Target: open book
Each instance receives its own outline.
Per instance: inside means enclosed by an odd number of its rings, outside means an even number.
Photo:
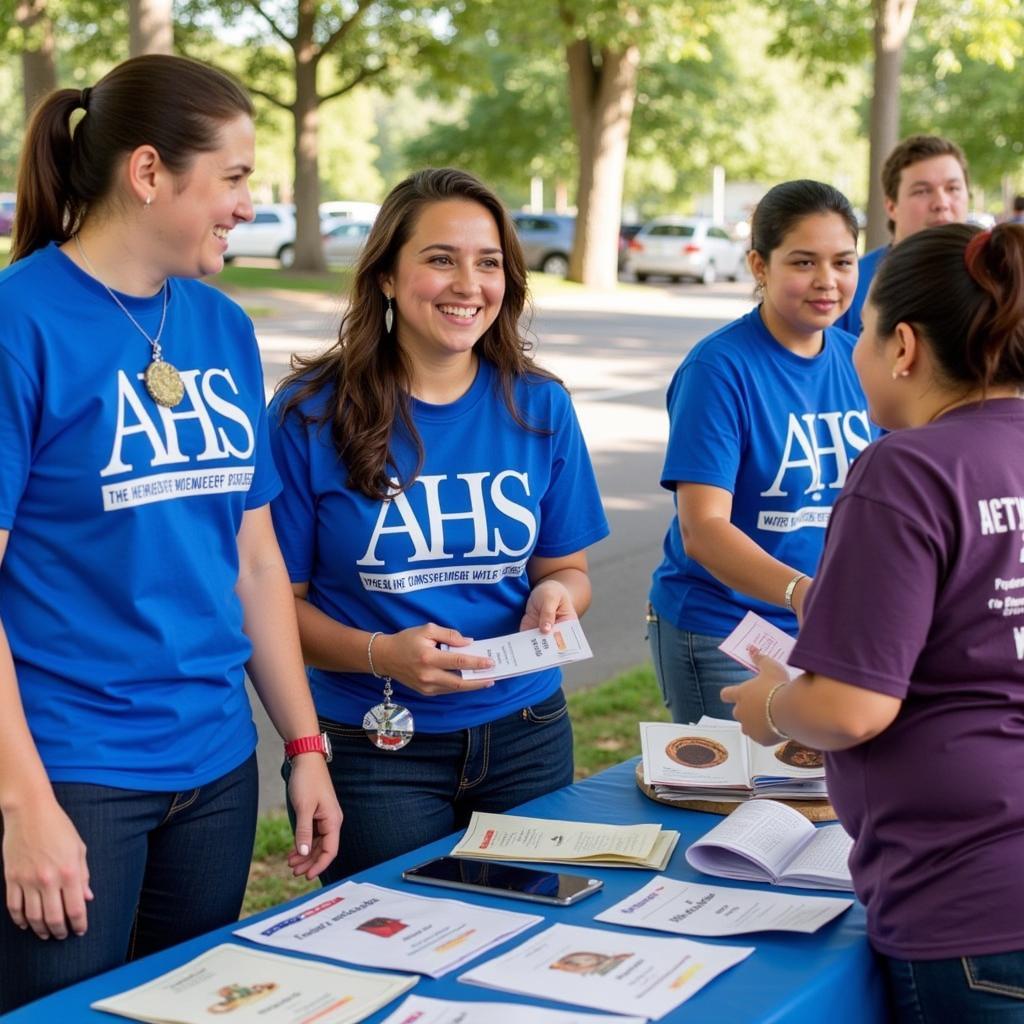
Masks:
[[[792,887],[853,890],[848,861],[853,842],[840,825],[827,825],[816,828],[800,813],[784,804],[769,800],[757,800],[741,805],[686,850],[686,858],[692,867],[707,874],[750,881],[763,881]]]
[[[737,722],[706,717],[695,725],[643,722],[639,724],[643,756],[644,783],[654,787],[659,799],[744,801],[754,796],[769,796],[781,799],[822,799],[827,798],[823,755],[793,740],[781,741],[771,746],[763,746],[745,738]]]

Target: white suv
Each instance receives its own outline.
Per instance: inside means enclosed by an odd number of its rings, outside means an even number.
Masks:
[[[289,204],[259,204],[254,206],[254,216],[252,221],[237,224],[228,235],[228,245],[224,258],[227,263],[237,257],[260,257],[277,258],[284,269],[294,265],[295,254],[294,249],[296,230],[294,207]]]
[[[706,218],[664,217],[649,222],[629,241],[624,270],[633,273],[638,281],[643,282],[651,275],[661,275],[677,281],[685,277],[710,285],[722,276],[735,281],[743,269],[745,254],[744,245],[733,240],[724,229]]]

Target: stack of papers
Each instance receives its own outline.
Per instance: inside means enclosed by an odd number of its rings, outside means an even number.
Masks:
[[[226,944],[217,946],[179,968],[123,993],[92,1003],[91,1008],[153,1024],[203,1024],[222,1018],[238,1024],[295,1024],[312,1020],[319,1024],[355,1024],[409,990],[419,980],[415,977],[358,971],[252,950],[238,945]]]
[[[685,939],[642,936],[621,932],[557,924],[503,955],[489,961],[460,976],[461,981],[494,989],[591,1007],[607,1012],[639,1015],[656,1020],[677,1007],[722,972],[745,959],[754,951],[752,947],[714,946]]]
[[[664,830],[657,824],[635,825],[619,825],[543,819],[510,815],[474,812],[466,832],[450,854],[475,859],[553,863],[595,867],[625,867],[664,871],[679,839],[678,831]]]
[[[763,746],[745,738],[737,722],[706,717],[695,725],[640,722],[644,783],[653,787],[658,797],[669,802],[698,799],[738,803],[757,796],[796,800],[827,799],[823,755],[793,740],[780,741],[772,746]]]
[[[243,938],[273,947],[373,967],[403,970],[438,978],[544,920],[541,916],[487,908],[455,900],[423,897],[366,883],[346,882],[323,891],[298,906],[235,930]]]

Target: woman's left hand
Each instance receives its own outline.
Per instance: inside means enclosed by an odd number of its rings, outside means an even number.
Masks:
[[[734,705],[733,716],[740,724],[743,732],[757,743],[768,745],[778,742],[780,738],[768,724],[766,710],[768,695],[777,684],[788,681],[788,674],[781,663],[751,648],[750,655],[758,670],[758,674],[744,683],[723,688],[720,692],[722,700]]]
[[[538,628],[543,632],[549,632],[557,622],[578,618],[570,593],[566,586],[557,580],[549,579],[539,582],[531,592],[520,625],[520,630]]]
[[[295,848],[286,859],[295,876],[303,875],[311,881],[332,862],[338,853],[340,831],[343,815],[323,755],[314,752],[296,755],[292,760],[288,789],[289,798],[296,815]]]

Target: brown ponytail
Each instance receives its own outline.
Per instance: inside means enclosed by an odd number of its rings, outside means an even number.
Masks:
[[[926,337],[946,378],[952,383],[976,387],[1024,384],[1024,225],[1002,224],[986,233],[968,225],[956,224],[920,230],[895,246],[882,262],[868,296],[878,313],[878,336],[888,338],[900,322],[911,324]]]
[[[221,71],[189,58],[165,55],[147,55],[130,59],[112,69],[93,87],[82,90],[59,89],[41,102],[33,114],[26,135],[19,168],[17,206],[11,262],[21,259],[52,241],[64,242],[76,231],[91,207],[111,196],[118,161],[141,145],[152,145],[172,174],[184,174],[195,154],[217,148],[221,125],[242,115],[252,117],[252,102],[239,84]],[[72,113],[81,106],[86,112],[71,129]]]

